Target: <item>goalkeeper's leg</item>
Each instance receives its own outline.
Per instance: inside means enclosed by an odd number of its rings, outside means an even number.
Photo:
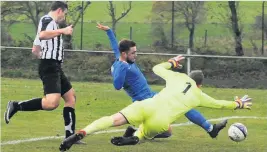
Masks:
[[[168,138],[172,136],[172,128],[170,125],[168,131],[162,133],[155,136],[154,138]]]
[[[130,137],[134,136],[141,135],[140,132],[140,128],[139,130],[132,127],[133,126],[128,126],[123,136],[124,137]],[[170,125],[168,131],[162,133],[155,136],[154,138],[168,138],[172,136],[172,128]],[[141,128],[141,126],[144,124],[142,124],[138,127]]]
[[[141,125],[140,125],[138,129],[135,133],[135,135],[139,137],[141,139],[153,139],[157,136],[162,135],[162,136],[167,133],[168,131],[169,135],[168,138],[171,134],[170,120],[169,122],[168,117],[165,117],[165,119],[161,119],[163,118],[158,116],[162,115],[160,116],[164,115],[162,114],[158,113],[160,114],[154,116],[147,120]],[[162,138],[164,137],[160,137]]]
[[[121,113],[117,113],[111,116],[106,116],[99,119],[95,121],[83,129],[82,129],[75,134],[65,139],[60,146],[60,148],[58,148],[62,151],[65,151],[69,149],[73,144],[82,139],[87,135],[89,135],[95,132],[103,130],[113,126],[120,126],[125,124],[129,122],[127,120]]]

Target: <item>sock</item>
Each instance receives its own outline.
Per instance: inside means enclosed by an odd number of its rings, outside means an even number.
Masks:
[[[211,132],[213,129],[213,125],[212,125],[207,121],[203,123],[202,126],[206,126],[204,127],[209,128],[207,131],[207,132]]]
[[[25,100],[27,101],[18,102],[18,110],[23,111],[32,111],[43,110],[42,107],[42,98],[33,98],[35,99]]]
[[[138,130],[134,132],[133,136],[135,136],[139,138],[139,140],[143,140],[144,138],[144,137],[140,129],[136,129]]]
[[[213,127],[212,124],[209,123],[197,110],[193,109],[189,111],[184,115],[189,119],[189,120],[195,124],[199,125],[201,127],[208,132],[210,132],[211,131]]]
[[[64,107],[63,112],[64,121],[65,125],[65,138],[67,138],[73,134],[75,133],[75,126],[76,120],[75,109],[74,109],[71,107]]]
[[[95,121],[83,129],[82,128],[81,132],[85,131],[87,135],[88,134],[91,134],[95,132],[100,131],[104,129],[106,129],[112,126],[113,126],[113,118],[110,116],[107,116],[103,117]]]
[[[137,129],[138,130],[134,132],[134,136],[138,137],[140,139],[138,140],[143,140],[144,138],[143,128],[143,124],[139,125],[139,128]]]

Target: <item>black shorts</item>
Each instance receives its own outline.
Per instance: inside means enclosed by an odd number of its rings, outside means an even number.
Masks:
[[[61,68],[61,63],[60,61],[44,59],[41,59],[40,61],[39,68],[38,73],[39,71],[39,76],[43,83],[44,95],[54,93],[60,93],[61,95],[62,96],[72,88],[72,86],[71,84],[65,75]]]

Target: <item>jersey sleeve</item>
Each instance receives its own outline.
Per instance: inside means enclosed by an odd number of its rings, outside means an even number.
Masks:
[[[39,26],[41,26],[37,28],[41,30],[39,31],[53,30],[53,24],[52,20],[54,20],[50,17],[43,17],[40,21]]]
[[[114,67],[113,72],[113,84],[116,90],[120,90],[122,88],[125,81],[126,71],[127,73],[128,67],[128,63],[120,63],[120,64]]]
[[[236,107],[236,103],[234,101],[218,100],[215,99],[202,92],[200,94],[199,100],[200,98],[200,106],[202,107],[217,108],[231,109],[235,109]]]
[[[159,64],[153,67],[153,72],[162,78],[166,80],[173,74],[173,71],[169,70],[171,67],[171,63],[167,62],[166,62]]]
[[[112,49],[115,54],[116,59],[118,59],[120,57],[119,46],[118,48],[118,43],[114,34],[112,30],[110,29],[105,32],[107,33],[110,43],[110,44],[112,48]]]

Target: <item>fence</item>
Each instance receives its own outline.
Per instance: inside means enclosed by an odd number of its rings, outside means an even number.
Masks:
[[[188,72],[195,69],[201,69],[205,75],[205,83],[211,86],[233,88],[231,87],[246,88],[267,88],[267,57],[249,57],[227,56],[205,55],[191,54],[188,50],[188,54],[182,54],[187,58],[183,69],[179,72]],[[108,82],[112,82],[112,78],[110,75],[110,68],[114,60],[114,56],[112,51],[73,50],[65,50],[64,70],[70,79],[76,81],[89,81]],[[27,48],[9,47],[1,46],[1,59],[2,77],[15,77],[38,78],[37,71],[37,67],[38,61],[31,54],[31,48]],[[156,84],[161,83],[165,83],[161,79],[154,75],[152,71],[153,66],[170,58],[178,54],[154,53],[138,52],[138,56],[137,63],[142,71],[145,75],[150,83]]]

